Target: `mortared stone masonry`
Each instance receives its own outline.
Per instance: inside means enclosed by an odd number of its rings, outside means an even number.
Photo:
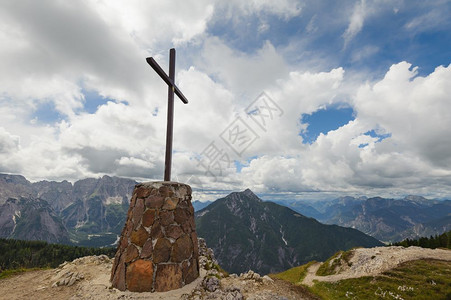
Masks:
[[[185,184],[165,181],[166,182],[149,182],[136,185],[131,199],[126,222],[121,235],[111,274],[112,286],[120,290],[127,290],[135,292],[162,292],[180,288],[193,281],[199,276],[198,251],[198,245],[194,219],[194,211],[191,201],[191,187]]]

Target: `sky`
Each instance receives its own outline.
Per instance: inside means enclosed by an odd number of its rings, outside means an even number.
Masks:
[[[163,180],[167,105],[167,86],[146,62],[146,57],[153,57],[167,73],[170,47],[177,49],[175,82],[190,103],[184,105],[176,96],[175,103],[172,180],[191,184],[195,200],[213,200],[230,192],[249,188],[263,197],[294,200],[332,198],[343,195],[397,197],[413,194],[433,198],[451,198],[451,0],[416,0],[296,1],[292,0],[212,1],[201,0],[173,1],[63,1],[1,0],[0,8],[0,173],[22,174],[31,181],[47,180],[70,181],[106,175],[132,178],[138,181]]]

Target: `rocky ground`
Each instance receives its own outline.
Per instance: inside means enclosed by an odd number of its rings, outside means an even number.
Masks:
[[[218,266],[211,249],[207,248],[203,240],[199,238],[199,248],[200,256],[199,260],[201,276],[191,283],[180,289],[159,293],[143,293],[123,292],[111,287],[109,280],[113,261],[106,256],[90,256],[77,259],[71,262],[65,262],[56,269],[26,272],[0,281],[0,299],[52,299],[177,299],[225,299],[229,300],[238,299],[317,299],[304,288],[292,285],[281,280],[273,280],[267,276],[261,276],[251,271],[239,275],[233,274],[226,276]]]
[[[90,256],[77,259],[71,262],[67,262],[54,269],[28,272],[5,279],[0,280],[0,299],[91,299],[225,299],[229,300],[238,299],[318,299],[303,287],[293,285],[281,280],[274,280],[267,276],[262,276],[251,271],[239,275],[235,274],[226,275],[219,267],[211,249],[207,248],[203,240],[199,239],[200,264],[201,276],[193,282],[180,289],[162,293],[141,293],[123,292],[111,287],[109,280],[112,264],[112,260],[105,256]],[[416,247],[378,247],[353,250],[350,260],[345,263],[337,264],[336,274],[327,276],[317,276],[316,272],[320,263],[311,266],[302,284],[313,285],[313,280],[326,281],[333,281],[370,275],[376,275],[393,268],[406,261],[427,258],[451,261],[451,251],[437,249],[433,250]]]

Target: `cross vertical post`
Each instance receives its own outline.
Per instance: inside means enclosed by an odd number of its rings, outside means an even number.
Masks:
[[[175,84],[175,62],[176,52],[174,48],[170,49],[169,68],[169,76],[165,73],[155,60],[151,57],[146,58],[147,62],[163,80],[168,86],[168,105],[167,120],[166,143],[165,162],[164,181],[171,181],[172,150],[173,132],[174,106],[174,93],[180,98],[183,103],[187,104],[189,102],[186,98]]]
[[[169,85],[168,88],[168,101],[167,122],[166,143],[165,164],[164,177],[164,181],[170,181],[171,176],[172,154],[173,130],[174,103],[174,90],[173,86]],[[175,48],[170,49],[169,70],[169,79],[174,83],[175,75]]]

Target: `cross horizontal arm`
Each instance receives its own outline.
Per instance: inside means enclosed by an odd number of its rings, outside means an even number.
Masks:
[[[168,85],[174,89],[174,93],[179,97],[184,104],[188,104],[188,100],[186,98],[178,88],[175,84],[158,64],[152,57],[149,57],[145,59],[147,62],[166,83]]]

